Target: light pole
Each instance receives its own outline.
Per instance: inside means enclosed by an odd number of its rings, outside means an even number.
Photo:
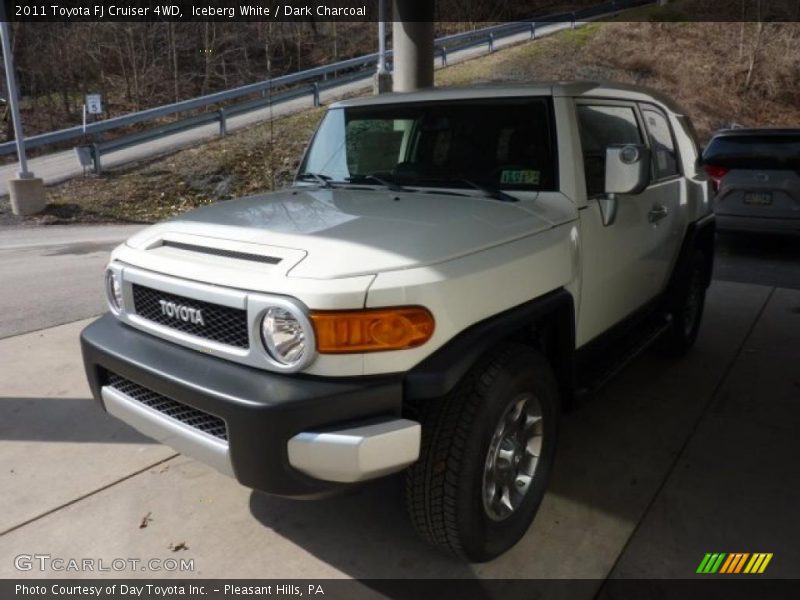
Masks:
[[[2,37],[2,44],[8,94],[8,101],[10,105],[13,126],[20,167],[18,174],[20,179],[28,179],[33,176],[28,172],[26,156],[22,133],[21,121],[17,99],[17,95],[16,80],[14,74],[13,57],[11,51],[10,35],[7,21],[0,21],[0,34]]]
[[[37,213],[44,209],[45,203],[45,197],[42,179],[34,177],[33,173],[28,171],[24,139],[18,103],[18,97],[9,29],[4,12],[0,24],[0,36],[2,40],[3,57],[6,76],[8,95],[7,100],[10,106],[18,158],[20,167],[16,179],[9,180],[8,184],[11,203],[13,213],[19,215],[28,215]]]

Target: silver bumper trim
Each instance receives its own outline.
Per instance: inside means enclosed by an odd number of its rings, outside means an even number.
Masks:
[[[104,386],[101,390],[102,400],[108,413],[127,423],[145,435],[173,448],[182,454],[194,458],[211,466],[226,475],[234,476],[228,444],[224,441],[195,429],[163,414],[108,386]]]
[[[339,430],[322,432],[302,432],[288,441],[288,459],[292,467],[317,479],[346,483],[352,483],[371,479],[399,471],[416,461],[419,457],[421,434],[420,423],[404,419],[397,419]]]

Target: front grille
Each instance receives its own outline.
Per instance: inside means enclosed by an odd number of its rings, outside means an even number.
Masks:
[[[225,422],[220,418],[210,414],[165,397],[113,373],[107,372],[108,385],[117,391],[173,419],[209,435],[225,441],[228,440],[227,428]]]
[[[249,347],[249,341],[246,311],[201,301],[134,284],[132,287],[135,313],[148,320],[179,331],[227,345],[245,349]],[[160,301],[173,302],[179,305],[202,311],[202,323],[182,320],[176,317],[171,317],[163,313]]]

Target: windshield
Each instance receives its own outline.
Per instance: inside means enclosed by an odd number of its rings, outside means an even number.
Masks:
[[[327,181],[373,184],[380,181],[409,186],[471,188],[483,186],[513,190],[556,190],[556,158],[550,103],[544,98],[511,98],[369,106],[332,109],[328,111],[316,134],[300,168],[300,176],[312,174]]]
[[[714,138],[704,153],[703,159],[705,163],[732,169],[760,169],[764,170],[777,169],[800,169],[800,131],[796,134],[753,134],[727,135]]]

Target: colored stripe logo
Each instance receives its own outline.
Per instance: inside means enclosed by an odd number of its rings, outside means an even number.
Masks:
[[[773,557],[773,553],[706,553],[696,571],[699,574],[759,574],[764,573],[767,566]]]

